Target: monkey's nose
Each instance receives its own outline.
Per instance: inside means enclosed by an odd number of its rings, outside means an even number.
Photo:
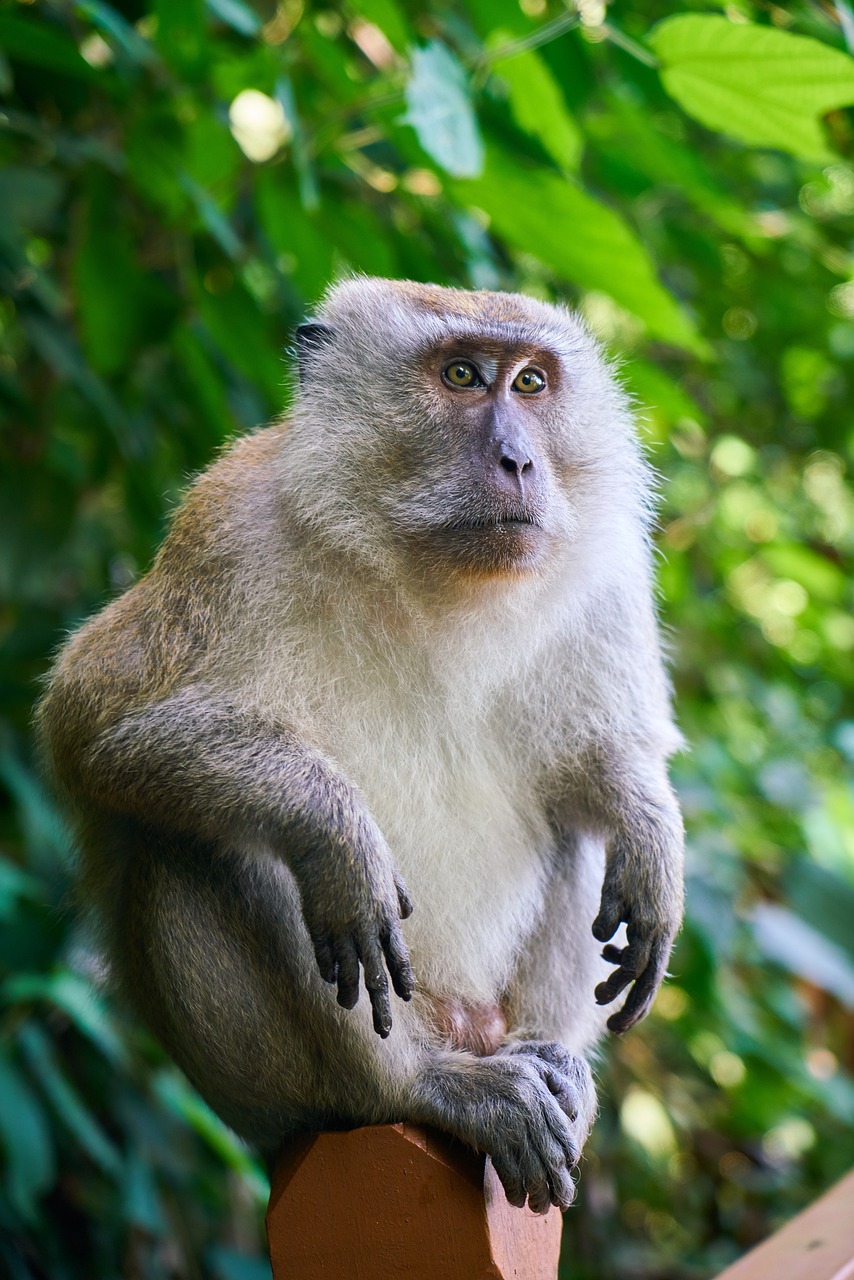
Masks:
[[[533,461],[527,449],[518,444],[505,441],[497,441],[497,450],[499,457],[499,466],[508,474],[521,477],[525,476],[533,470]]]

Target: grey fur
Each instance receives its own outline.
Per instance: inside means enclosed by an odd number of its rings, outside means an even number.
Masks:
[[[303,386],[288,423],[242,441],[194,485],[150,574],[65,645],[39,713],[53,774],[80,829],[82,899],[97,920],[116,982],[212,1105],[241,1134],[269,1153],[299,1129],[407,1120],[436,1124],[491,1156],[511,1202],[540,1210],[572,1200],[571,1175],[596,1110],[587,1057],[604,1030],[603,1005],[630,991],[608,1026],[624,1031],[649,1010],[682,912],[682,826],[665,765],[677,743],[653,606],[648,535],[651,485],[624,396],[591,337],[571,313],[518,295],[477,294],[361,278],[333,288],[302,343]],[[481,362],[484,384],[459,390],[442,374],[448,359]],[[517,395],[514,379],[524,367],[539,368],[547,384],[541,395]],[[462,1011],[462,1032],[448,1030],[447,1010]],[[598,948],[626,923],[627,940]]]

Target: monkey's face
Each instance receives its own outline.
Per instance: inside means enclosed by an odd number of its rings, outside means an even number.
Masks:
[[[562,393],[562,369],[556,354],[543,344],[473,332],[427,343],[412,359],[405,378],[409,404],[399,404],[398,431],[394,433],[393,473],[397,481],[384,500],[390,521],[412,553],[432,567],[482,576],[530,571],[545,563],[565,528],[567,512],[561,511],[556,481],[560,460],[549,422]]]
[[[354,280],[334,289],[321,310],[321,320],[301,330],[302,391],[295,415],[295,436],[312,441],[313,467],[324,491],[334,467],[334,501],[350,520],[357,515],[363,543],[379,543],[423,579],[514,577],[542,572],[603,532],[603,513],[633,470],[631,430],[624,400],[585,328],[565,310],[515,295],[464,292],[392,281]]]

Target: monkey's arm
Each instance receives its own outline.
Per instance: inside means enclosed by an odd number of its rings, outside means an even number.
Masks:
[[[588,776],[596,816],[608,833],[605,874],[599,912],[593,924],[593,934],[599,942],[608,942],[623,921],[628,926],[626,947],[606,946],[602,957],[617,966],[615,972],[595,989],[597,1004],[609,1004],[629,985],[634,984],[621,1010],[611,1016],[607,1024],[611,1032],[624,1033],[648,1013],[665,972],[683,909],[683,857],[684,835],[681,815],[663,763],[657,771],[645,760],[642,765],[608,753],[598,753]]]
[[[253,711],[233,708],[200,691],[184,691],[127,716],[100,734],[76,762],[75,772],[85,796],[104,809],[232,847],[264,841],[290,868],[299,890],[304,917],[323,979],[338,986],[338,1004],[351,1009],[358,999],[360,962],[371,1001],[375,1031],[387,1037],[392,1021],[385,965],[398,995],[408,1001],[413,991],[413,977],[399,922],[413,909],[383,836],[358,793],[330,760]]]

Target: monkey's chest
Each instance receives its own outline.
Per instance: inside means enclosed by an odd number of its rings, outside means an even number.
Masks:
[[[515,961],[541,912],[551,839],[544,820],[514,774],[513,763],[500,752],[469,741],[464,748],[449,737],[408,734],[397,725],[360,738],[345,761],[349,775],[362,791],[387,840],[399,870],[407,884],[416,910],[403,927],[418,979],[432,990],[485,1000],[492,999],[509,980]]]

